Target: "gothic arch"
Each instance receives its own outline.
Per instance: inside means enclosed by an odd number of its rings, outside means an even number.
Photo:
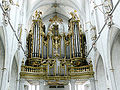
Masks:
[[[101,56],[100,54],[99,56],[96,67],[96,90],[106,90],[107,89],[106,86],[106,82],[105,71],[102,57]]]
[[[113,72],[114,80],[116,88],[116,90],[119,90],[120,86],[119,87],[120,81],[119,77],[120,71],[119,72],[120,64],[120,29],[117,28],[116,31],[117,31],[114,36],[113,40],[111,44],[110,52],[111,64]]]
[[[17,90],[17,89],[18,85],[17,87],[18,83],[18,67],[16,59],[16,57],[14,56],[11,67],[10,77],[9,82],[9,90]]]
[[[54,3],[54,1],[50,1],[44,0],[46,1],[38,1],[37,3],[33,3],[32,9],[31,7],[28,14],[28,21],[31,15],[31,13],[32,13],[37,9],[43,6],[46,6]],[[78,3],[80,2],[76,1],[78,2],[75,2],[71,0],[67,2],[71,3],[69,4],[65,2],[63,4],[62,2],[58,2],[58,4],[63,6],[67,6],[72,9],[75,10],[79,11],[80,13],[81,11],[79,7],[78,8],[79,4]],[[65,11],[64,8],[63,11]],[[67,0],[65,0],[65,1],[66,1]],[[83,17],[83,16],[82,15],[82,17]]]
[[[0,25],[0,37],[4,47],[5,48],[6,41],[5,43],[6,40],[5,35],[5,30],[2,25],[1,27]]]
[[[108,32],[108,35],[107,42],[108,40],[107,45],[107,54],[108,58],[107,62],[108,66],[110,73],[109,71],[109,76],[111,83],[111,87],[116,90],[117,90],[116,82],[115,77],[117,77],[113,74],[115,74],[114,71],[114,65],[116,61],[117,60],[113,60],[115,59],[113,55],[114,50],[115,50],[115,45],[117,44],[115,44],[117,41],[118,36],[120,33],[120,27],[116,24],[114,24],[114,26],[113,24]],[[115,56],[119,56],[118,55],[117,53],[120,53],[118,52],[116,53],[114,53]],[[119,48],[119,46],[117,47],[116,45],[116,48]]]
[[[26,21],[29,26],[30,21],[29,23],[30,20],[31,22],[32,15],[34,11],[35,13],[35,10],[41,10],[43,13],[42,18],[47,17],[45,16],[50,15],[54,13],[55,12],[56,12],[54,9],[54,7],[52,6],[55,2],[54,1],[44,0],[45,1],[39,0],[41,1],[34,0],[34,2],[30,1],[32,2],[27,1],[27,3],[31,4],[27,6],[30,8],[27,10],[27,15],[29,15],[25,18],[27,18]],[[68,18],[71,18],[69,14],[70,11],[78,10],[77,11],[82,13],[80,15],[78,12],[79,18],[80,16],[81,22],[83,20],[84,16],[85,13],[83,12],[79,6],[81,6],[85,4],[85,1],[84,0],[80,2],[82,2],[81,4],[79,1],[75,1],[75,3],[73,0],[69,0],[68,2],[68,0],[64,0],[64,2],[59,1],[59,2],[56,3],[60,6],[62,7],[59,7],[58,11],[59,11],[60,8],[60,12],[57,12],[59,14]],[[46,9],[43,9],[44,8]]]
[[[114,25],[110,28],[110,31],[108,33],[108,48],[110,51],[111,53],[111,49],[113,45],[117,35],[119,33],[120,29],[118,26]]]
[[[2,26],[0,26],[0,87],[1,89],[3,78],[3,72],[5,68],[5,38],[4,31]]]
[[[5,50],[3,42],[0,36],[0,88],[2,84],[3,73],[5,61]]]

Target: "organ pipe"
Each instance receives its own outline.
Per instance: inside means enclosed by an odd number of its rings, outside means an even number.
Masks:
[[[28,52],[28,58],[35,58],[39,58],[36,61],[30,61],[30,65],[32,65],[34,62],[34,65],[38,64],[38,66],[40,66],[44,64],[47,64],[48,70],[49,68],[48,72],[51,72],[52,69],[53,71],[55,67],[59,67],[56,69],[58,75],[58,73],[65,74],[69,74],[66,71],[68,66],[64,63],[62,67],[62,65],[59,65],[55,64],[58,66],[51,66],[50,62],[55,62],[53,63],[59,62],[59,59],[71,60],[69,61],[75,64],[76,60],[81,60],[76,58],[80,58],[84,59],[85,57],[85,44],[86,44],[85,40],[85,36],[82,31],[80,25],[80,20],[76,19],[75,16],[73,17],[68,21],[69,23],[68,28],[69,26],[68,34],[66,35],[64,31],[65,30],[61,30],[64,32],[60,33],[59,28],[59,24],[54,22],[56,21],[54,20],[58,20],[57,23],[60,19],[51,20],[51,22],[49,30],[47,32],[47,36],[45,33],[45,25],[43,25],[42,20],[39,14],[36,14],[32,21],[33,21],[32,26],[32,27],[28,36],[27,42]],[[56,73],[54,70],[54,75]],[[60,64],[62,64],[61,61]],[[53,73],[51,73],[52,74],[53,76]],[[45,60],[47,61],[44,61]]]
[[[62,34],[61,43],[61,58],[64,58],[65,56],[64,57],[65,53],[64,48],[65,50],[64,45],[65,47],[64,40],[64,36]]]

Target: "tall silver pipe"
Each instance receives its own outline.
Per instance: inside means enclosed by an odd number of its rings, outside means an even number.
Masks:
[[[71,37],[71,57],[73,57],[73,49],[72,46],[73,48],[73,44],[72,35]]]
[[[33,56],[34,58],[35,48],[35,33],[36,25],[34,25],[34,31],[33,29],[34,34],[33,43],[34,41],[33,46]]]
[[[75,58],[77,53],[76,40],[77,42],[76,37],[76,23],[74,26],[74,44],[75,54]]]
[[[37,56],[39,56],[39,22],[38,24],[38,28],[37,33],[38,31],[37,38]]]
[[[42,57],[42,36],[41,34],[40,43],[40,57]]]
[[[50,35],[49,44],[48,48],[49,46],[49,58],[52,58],[52,37]]]
[[[62,35],[61,44],[61,57],[64,58],[65,56],[63,55],[65,55],[64,42],[64,37]]]
[[[80,37],[79,30],[79,26],[77,27],[78,29],[78,33],[77,31],[78,39],[77,37],[78,45],[77,43],[78,49],[78,55],[80,58]]]

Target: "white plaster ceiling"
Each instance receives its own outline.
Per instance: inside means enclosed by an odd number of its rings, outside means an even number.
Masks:
[[[86,0],[28,0],[27,3],[27,20],[29,21],[31,17],[36,10],[40,10],[42,12],[42,16],[41,17],[43,18],[56,12],[57,12],[57,13],[69,18],[71,17],[69,13],[72,11],[77,10],[78,15],[80,18],[84,17],[84,1]],[[57,7],[54,6],[55,2],[57,5]]]

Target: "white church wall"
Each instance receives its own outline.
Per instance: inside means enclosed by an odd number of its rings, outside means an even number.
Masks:
[[[113,5],[114,7],[119,0],[112,0]]]
[[[113,71],[115,81],[116,89],[117,90],[120,88],[119,84],[120,84],[119,76],[120,72],[119,73],[120,64],[119,66],[120,62],[120,59],[119,61],[120,55],[119,56],[120,51],[120,47],[119,49],[120,45],[120,31],[119,31],[115,38],[116,39],[112,42],[114,42],[112,46],[111,53],[111,57],[112,63],[111,63],[113,68],[112,72]]]
[[[0,9],[0,26],[4,28],[2,29],[5,33],[5,46],[4,44],[5,48],[5,63],[4,67],[6,68],[3,73],[2,83],[5,83],[0,86],[1,90],[8,90],[9,86],[8,84],[10,81],[11,72],[12,71],[12,75],[13,79],[14,78],[13,73],[14,75],[14,69],[13,72],[12,70],[12,66],[13,58],[16,52],[19,51],[19,55],[17,56],[20,58],[16,58],[16,60],[18,67],[18,71],[17,71],[19,75],[21,65],[21,61],[23,58],[24,57],[25,57],[23,52],[20,48],[20,50],[18,50],[18,42],[12,29],[9,23],[6,25],[4,25],[4,23],[3,12],[1,8]],[[22,24],[24,21],[24,24],[25,24],[25,21],[20,19],[26,16],[24,13],[24,15],[20,15],[20,13],[21,9],[25,9],[27,8],[20,8],[22,7],[22,3],[19,3],[19,7],[14,5],[10,5],[11,10],[10,11],[10,20],[11,24],[16,32],[17,35],[18,25],[18,24]],[[26,38],[25,34],[26,32],[27,31],[23,30],[22,34],[22,39],[21,39],[23,47],[25,48],[26,46],[25,47],[26,42],[25,40]],[[9,90],[16,90],[18,89],[18,85],[17,88],[13,89],[13,88]],[[25,25],[22,26],[24,27],[23,29],[26,29],[25,28],[25,26]],[[22,2],[22,0],[18,0],[21,2]],[[16,78],[17,76],[19,80],[19,78],[17,75]],[[14,1],[15,3],[17,2],[15,1]],[[1,3],[0,3],[1,5],[3,4]],[[19,81],[18,79],[17,83]],[[12,84],[14,84],[13,82]],[[3,39],[3,36],[2,37]]]
[[[0,17],[0,27],[2,24],[2,17]],[[2,16],[2,10],[0,8],[0,16]]]
[[[6,87],[1,87],[5,85],[4,84],[8,81],[5,80],[9,77],[5,77],[8,76],[7,68],[8,69],[6,66],[7,56],[7,40],[6,31],[5,31],[3,26],[1,24],[0,27],[0,37],[4,46],[4,47],[1,48],[5,50],[5,53],[3,52],[1,52],[5,54],[4,59],[3,62],[4,60],[4,66],[1,68],[2,72],[2,77],[0,77],[1,79],[1,84],[0,89],[2,90],[8,88]],[[1,65],[3,65],[2,62]],[[2,55],[2,54],[1,53],[1,55]],[[2,60],[2,59],[1,58],[1,60]]]
[[[120,21],[119,22],[120,18],[120,15],[119,17],[120,9],[120,2],[117,7],[113,13],[113,18],[112,16],[113,22],[116,26],[120,28],[120,23],[119,25]],[[114,3],[115,1],[115,3],[114,7],[116,4],[119,0],[113,0]],[[117,2],[116,3],[116,1],[117,1]],[[117,18],[116,19],[116,17],[117,17]]]
[[[112,61],[110,60],[112,60],[111,56],[112,58],[111,52],[112,48],[111,50],[113,43],[114,45],[114,41],[117,39],[115,39],[117,34],[118,34],[119,30],[118,26],[117,28],[116,25],[112,25],[112,27],[111,27],[107,36],[108,36],[107,50],[107,53],[108,51],[107,56],[108,56],[106,61],[107,63],[108,68],[107,66],[108,75],[108,79],[109,79],[108,85],[112,90],[116,90],[116,87],[114,78],[114,74],[113,70]]]
[[[109,89],[116,90],[115,87],[113,77],[114,79],[114,76],[111,69],[112,69],[110,63],[111,65],[110,60],[110,56],[112,55],[109,55],[110,51],[110,48],[108,46],[112,40],[112,34],[114,34],[115,33],[117,29],[115,28],[117,27],[119,28],[120,27],[119,24],[120,22],[118,20],[119,18],[119,8],[120,10],[119,5],[120,5],[119,3],[116,9],[113,13],[112,22],[113,20],[114,25],[110,28],[109,29],[108,25],[106,25],[101,34],[99,39],[98,40],[96,44],[96,48],[93,48],[88,57],[89,59],[90,57],[93,62],[94,71],[95,69],[96,71],[95,65],[96,67],[97,59],[94,57],[96,57],[95,54],[96,56],[96,51],[94,50],[98,49],[97,50],[101,55],[103,59],[104,68],[105,72],[104,75],[105,73],[105,79],[107,83],[106,86]],[[101,30],[104,23],[105,23],[104,14],[99,10],[101,10],[105,9],[101,7],[103,6],[97,6],[95,9],[94,7],[92,11],[92,7],[90,7],[90,13],[94,13],[95,14],[92,14],[96,16],[92,16],[88,13],[87,12],[86,14],[87,17],[91,16],[92,18],[89,19],[89,18],[85,21],[87,22],[89,20],[92,22],[93,19],[95,19],[95,24],[97,32],[97,36],[100,34],[98,34],[100,30]],[[88,49],[89,47],[88,52],[89,50],[92,46],[91,40],[90,38],[91,36],[90,31],[90,27],[89,25],[91,24],[85,26],[86,30],[89,30],[86,32],[87,38],[87,47]],[[95,5],[91,2],[94,1],[95,1],[95,4],[98,5],[102,3],[103,3],[104,0],[100,1],[102,0],[90,0],[90,5],[93,6]],[[115,6],[118,0],[114,0],[113,3],[114,7]],[[110,35],[109,33],[112,29],[112,33]],[[109,40],[108,37],[111,37]],[[86,13],[87,11],[87,10],[86,8]],[[117,16],[118,18],[116,18]]]
[[[87,45],[87,52],[89,50],[91,45],[92,45],[92,41],[90,37],[91,37],[90,34],[90,24],[91,26],[90,17],[90,9],[89,11],[90,5],[89,7],[90,3],[88,2],[86,1],[88,0],[86,0],[85,11],[86,12],[85,19],[85,23],[84,27],[85,25],[85,30],[84,30],[86,35]]]
[[[9,85],[8,89],[11,90],[18,90],[17,86],[18,88],[18,81],[19,83],[18,76],[18,67],[15,56],[12,63],[12,67],[10,75],[11,74],[10,76],[9,74],[9,79],[10,77],[9,81]]]
[[[106,80],[104,67],[101,55],[99,58],[98,64],[97,67],[96,71],[97,69],[96,74],[96,80],[97,78],[96,89],[99,90],[107,90],[106,85]]]
[[[2,84],[3,73],[5,61],[5,49],[3,45],[3,42],[0,35],[0,86],[1,88]],[[1,29],[0,28],[0,30],[1,30]]]
[[[103,6],[97,6],[101,4],[102,4],[101,0],[94,0],[94,2],[92,2],[94,7],[95,13],[95,17],[94,17],[96,21],[96,29],[98,33],[97,32],[97,36],[100,31],[105,22],[104,21],[104,16],[103,12],[104,14],[102,7]]]

